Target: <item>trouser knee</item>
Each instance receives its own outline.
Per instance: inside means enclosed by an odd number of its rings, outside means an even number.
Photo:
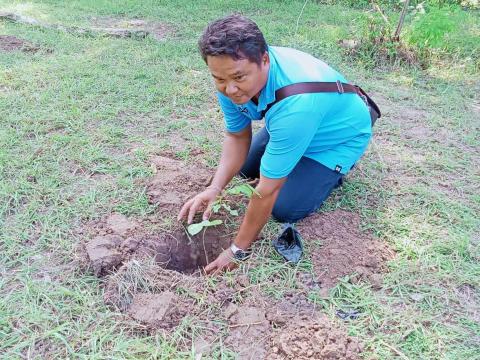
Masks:
[[[288,223],[294,223],[304,218],[309,215],[308,213],[304,213],[296,211],[292,208],[287,206],[277,205],[275,205],[272,211],[272,215],[277,222]]]

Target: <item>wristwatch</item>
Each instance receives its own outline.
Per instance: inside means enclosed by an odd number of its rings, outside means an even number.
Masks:
[[[249,258],[252,252],[250,248],[246,250],[244,250],[238,247],[233,243],[232,243],[230,247],[230,249],[232,252],[235,260],[243,261]]]

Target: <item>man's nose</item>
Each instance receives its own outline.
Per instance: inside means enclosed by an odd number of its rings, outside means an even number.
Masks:
[[[235,95],[237,93],[238,89],[235,83],[229,83],[228,85],[227,83],[226,89],[225,91],[227,96]]]

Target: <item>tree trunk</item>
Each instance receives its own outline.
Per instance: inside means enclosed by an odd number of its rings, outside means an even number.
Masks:
[[[401,15],[395,32],[393,37],[393,41],[397,41],[397,43],[400,39],[400,33],[403,26],[406,14],[408,9],[409,3],[410,2],[409,0],[405,0],[404,7],[403,7]]]

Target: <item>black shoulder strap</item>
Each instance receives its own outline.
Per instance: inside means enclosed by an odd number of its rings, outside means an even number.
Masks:
[[[335,82],[305,82],[292,84],[276,90],[275,95],[275,101],[267,105],[266,109],[262,113],[262,117],[264,117],[267,111],[274,105],[287,97],[300,94],[307,93],[336,92],[341,93],[356,93],[369,105],[376,111],[379,117],[381,116],[379,108],[373,101],[360,87],[353,85],[337,81]]]

